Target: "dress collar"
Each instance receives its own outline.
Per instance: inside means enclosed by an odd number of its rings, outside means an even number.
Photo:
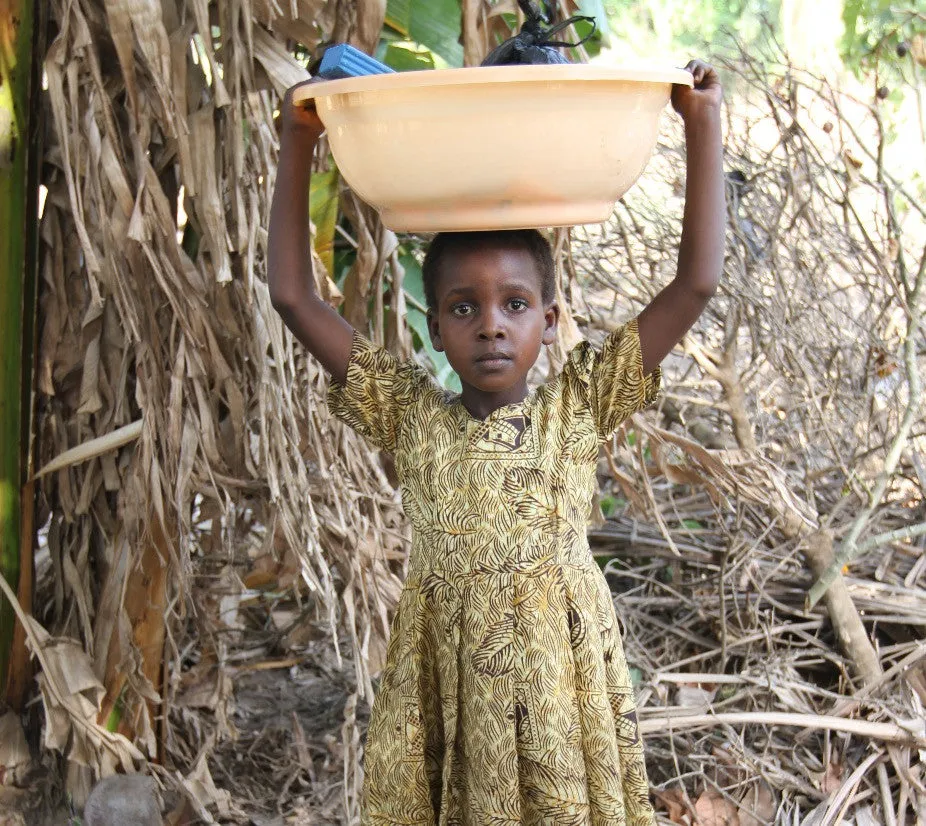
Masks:
[[[486,422],[503,417],[507,413],[526,413],[533,405],[536,399],[537,388],[530,389],[525,397],[520,401],[500,406],[491,412],[485,419],[481,419],[471,414],[466,408],[462,402],[461,394],[457,393],[448,395],[448,406],[459,420],[477,423]]]

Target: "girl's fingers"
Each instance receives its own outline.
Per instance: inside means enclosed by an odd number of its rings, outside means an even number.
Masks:
[[[295,91],[302,88],[302,87],[317,83],[322,81],[322,78],[314,77],[298,83],[286,90],[284,97],[284,102],[288,102],[291,103]]]
[[[711,80],[716,73],[712,66],[699,59],[693,59],[687,64],[686,69],[691,72],[695,88],[699,88],[706,82]]]

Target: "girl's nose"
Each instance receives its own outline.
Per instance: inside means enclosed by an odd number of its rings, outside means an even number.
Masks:
[[[483,340],[488,340],[505,338],[504,321],[500,312],[493,312],[485,313],[483,323],[478,336]]]

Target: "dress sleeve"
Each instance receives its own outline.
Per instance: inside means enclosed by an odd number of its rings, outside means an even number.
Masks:
[[[563,374],[565,380],[573,386],[574,397],[589,408],[600,440],[607,440],[622,423],[634,413],[651,404],[657,396],[661,380],[661,371],[658,367],[649,374],[644,375],[637,319],[633,319],[608,335],[598,350],[588,342],[582,342],[570,352]]]
[[[345,382],[341,384],[332,379],[329,387],[327,400],[330,412],[378,447],[388,452],[395,453],[403,417],[420,382],[419,369],[411,362],[402,362],[382,347],[376,345],[355,330]]]

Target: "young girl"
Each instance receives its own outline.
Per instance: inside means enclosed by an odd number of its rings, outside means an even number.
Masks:
[[[599,447],[626,418],[652,401],[660,384],[659,364],[696,320],[716,289],[722,266],[724,214],[719,81],[713,68],[693,60],[694,88],[674,87],[671,101],[684,120],[688,155],[686,202],[676,278],[632,321],[611,333],[599,350],[583,342],[572,351],[559,377],[532,391],[525,380],[543,345],[553,342],[559,315],[550,247],[536,230],[438,235],[424,262],[431,339],[461,378],[462,393],[453,396],[436,385],[424,370],[374,345],[317,296],[311,269],[308,198],[311,160],[323,126],[315,113],[284,101],[282,141],[270,225],[268,277],[273,303],[293,333],[332,375],[329,404],[333,412],[376,445],[394,454],[406,513],[413,524],[413,548],[367,738],[362,822],[370,826],[507,826],[519,823],[578,826],[649,826],[653,819],[632,686],[608,587],[589,550],[586,533]]]

